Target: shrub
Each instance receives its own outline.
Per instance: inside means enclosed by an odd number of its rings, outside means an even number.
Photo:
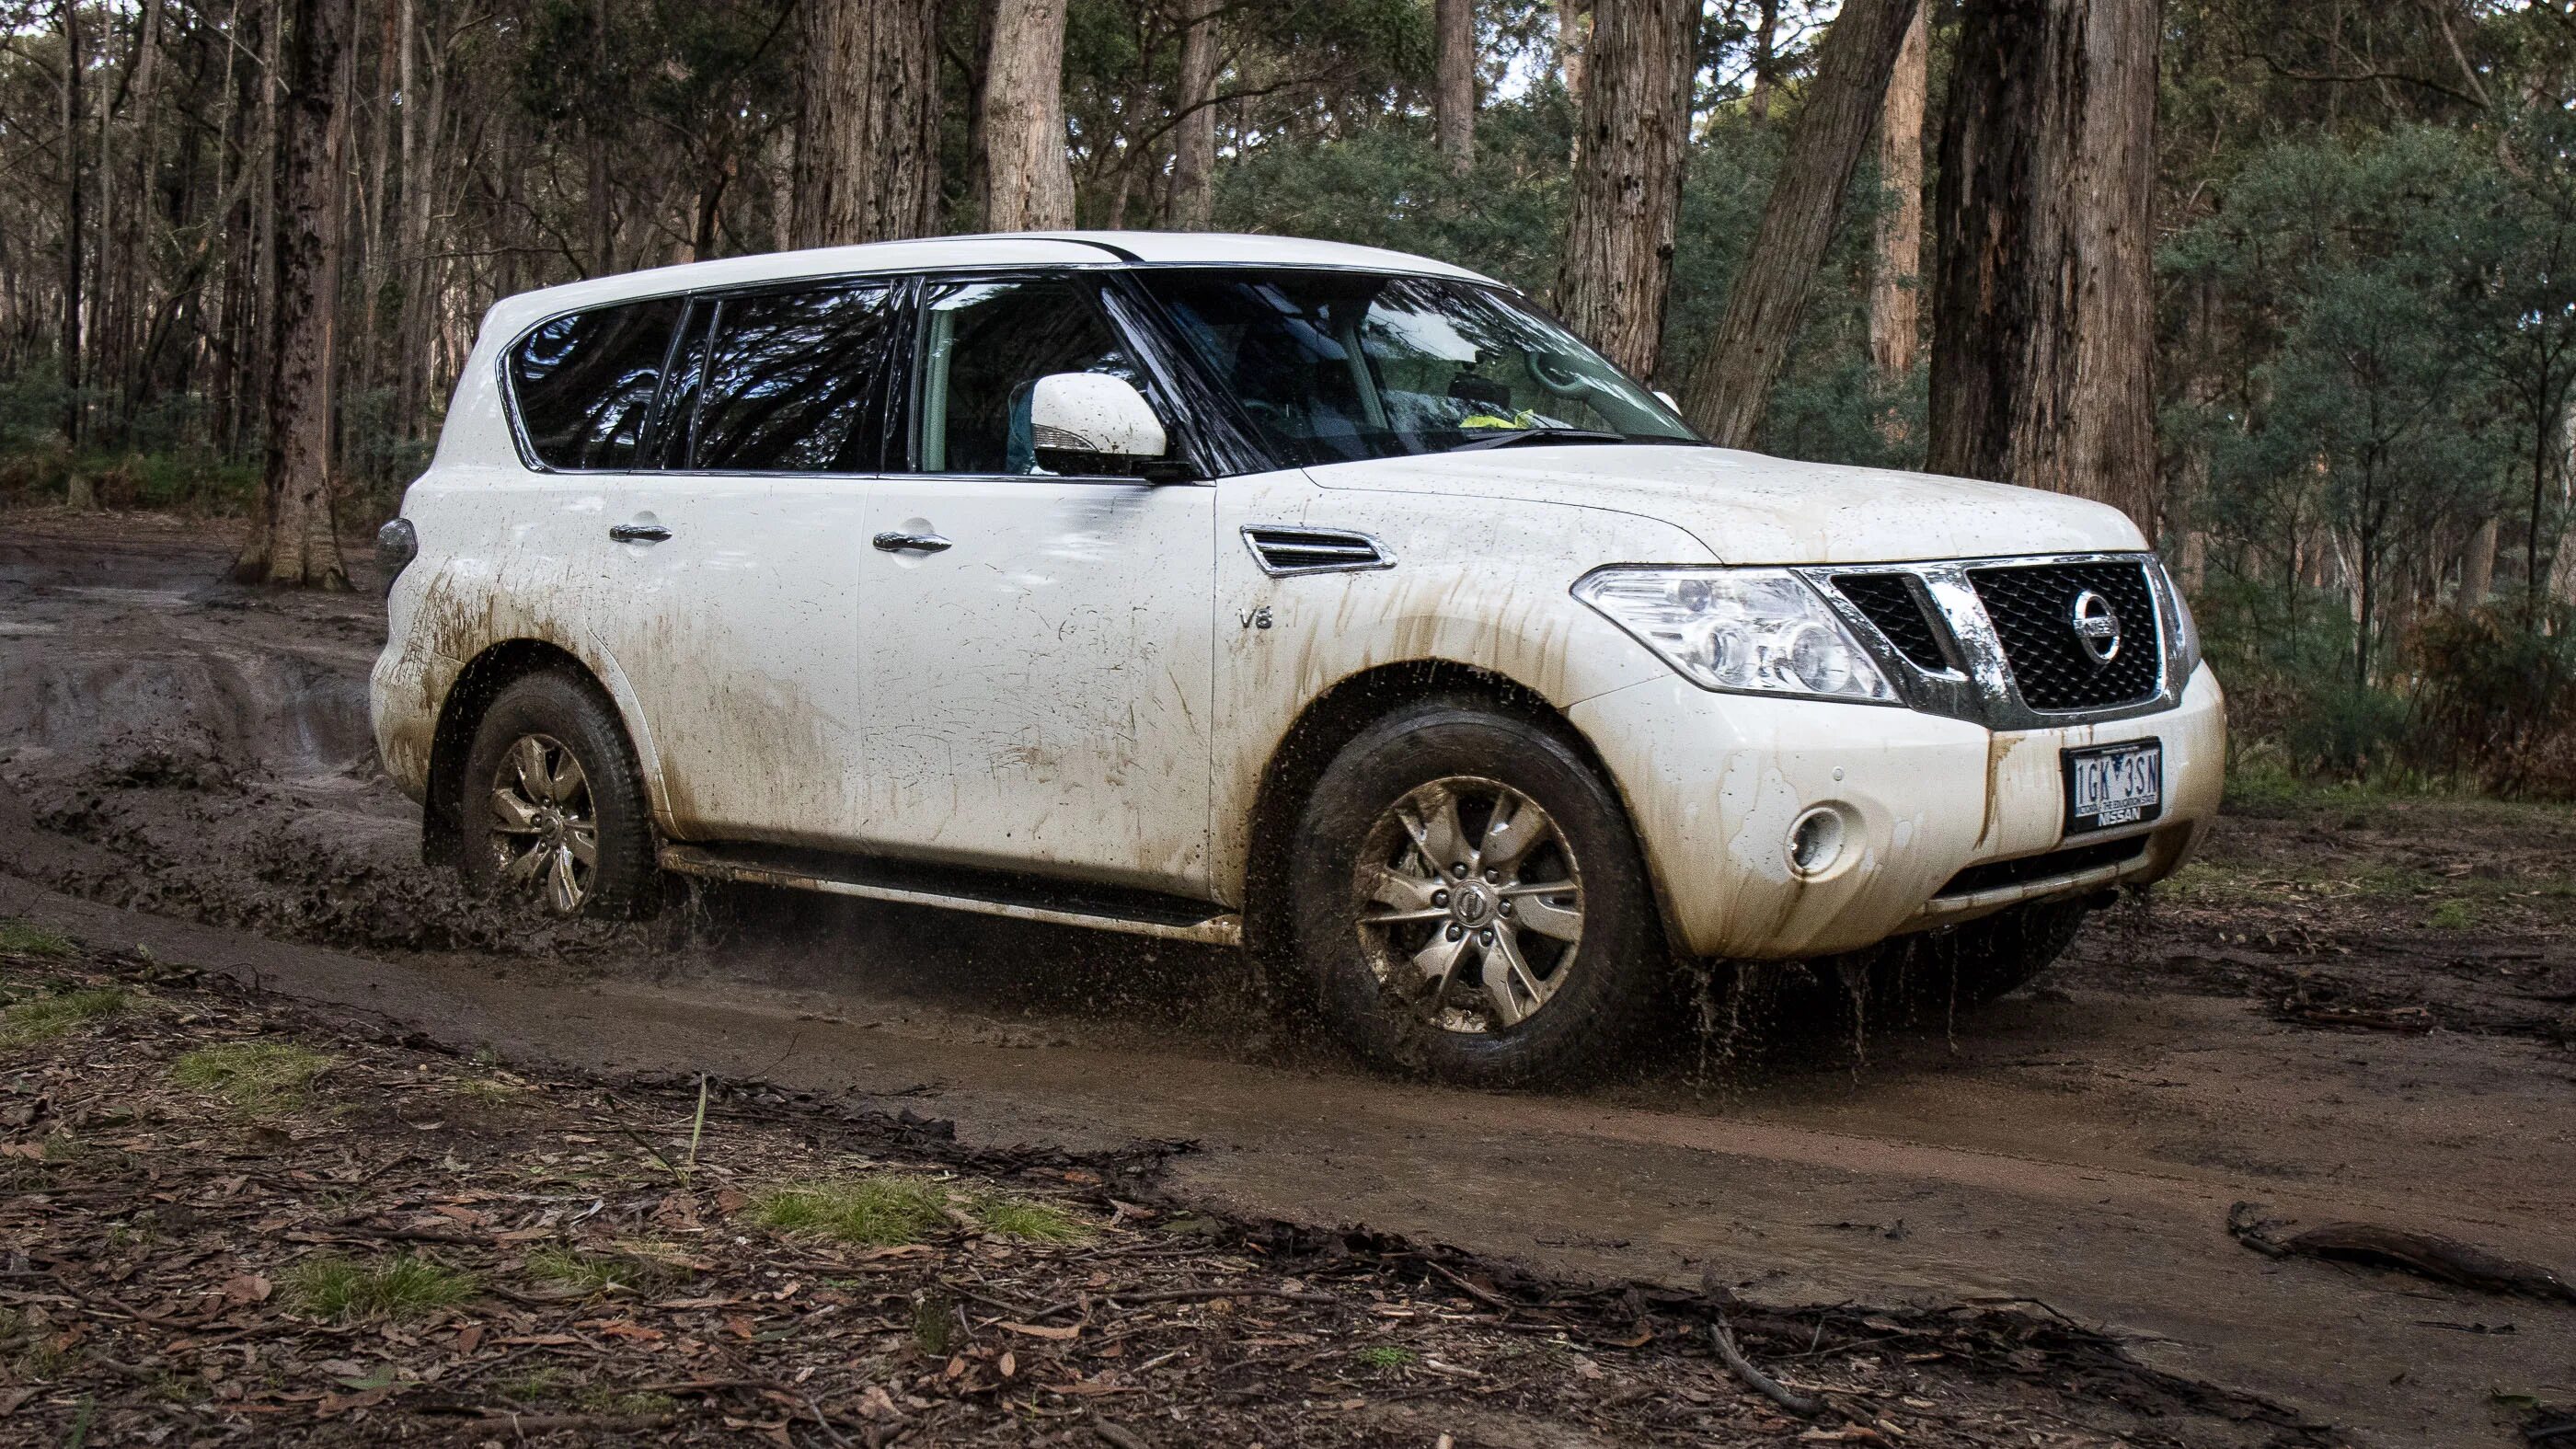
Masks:
[[[2490,794],[2576,800],[2576,608],[2551,603],[2532,610],[2514,603],[2441,613],[2424,622],[2413,642],[2417,679],[2410,741],[2412,758],[2423,769],[2472,778]]]

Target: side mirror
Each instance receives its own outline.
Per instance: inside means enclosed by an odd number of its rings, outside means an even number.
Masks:
[[[1137,389],[1124,379],[1101,373],[1068,372],[1045,375],[1035,381],[1029,400],[1030,443],[1052,472],[1130,472],[1138,461],[1164,458],[1170,441],[1160,419]]]
[[[1678,414],[1680,410],[1678,402],[1672,394],[1660,389],[1653,390],[1653,395],[1668,408]]]

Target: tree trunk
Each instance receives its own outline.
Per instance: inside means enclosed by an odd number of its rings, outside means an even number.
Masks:
[[[1691,370],[1683,398],[1685,414],[1712,440],[1726,447],[1749,447],[1759,429],[1772,386],[1794,342],[1806,294],[1834,233],[1845,193],[1874,129],[1896,58],[1918,11],[1917,0],[1848,0],[1823,41],[1817,75],[1800,112],[1754,240],[1730,289],[1724,319]]]
[[[1593,24],[1593,0],[1556,0],[1557,25],[1555,39],[1555,51],[1559,76],[1572,109],[1578,120],[1576,151],[1580,149],[1579,131],[1587,90],[1587,67]]]
[[[1932,470],[2084,495],[2123,508],[2152,539],[2158,524],[2152,376],[2151,226],[2158,40],[2156,0],[1972,0],[1965,8],[1939,157],[1929,450]]]
[[[996,12],[984,91],[984,131],[986,174],[985,228],[995,232],[1065,229],[1075,224],[1075,204],[1069,166],[1062,88],[1062,62],[1068,0],[1001,0]]]
[[[918,237],[934,232],[937,218],[939,101],[936,0],[806,0],[802,7],[805,49],[801,78],[801,118],[797,135],[794,233],[798,245],[808,247]]]
[[[2461,574],[2457,602],[2461,608],[2474,608],[2485,604],[2492,592],[2494,571],[2500,536],[2500,519],[2491,515],[2480,522],[2469,539],[2461,558]]]
[[[61,426],[65,442],[76,445],[80,439],[82,412],[77,393],[82,380],[83,275],[85,243],[83,169],[80,140],[86,63],[78,0],[59,0],[58,15],[65,46],[62,92],[62,156],[64,169],[65,215],[59,342],[65,398]]]
[[[1475,31],[1476,23],[1474,0],[1435,0],[1434,21],[1436,54],[1435,119],[1437,145],[1455,174],[1465,175],[1473,166],[1477,107]]]
[[[277,160],[282,151],[282,66],[287,19],[286,0],[267,0],[262,31],[264,57],[259,73],[261,86],[258,134],[253,151],[257,182],[252,222],[254,283],[250,335],[252,347],[247,375],[265,427],[270,401],[267,388],[275,367],[274,344],[277,330],[279,217],[283,196]]]
[[[1216,113],[1213,103],[1219,63],[1218,11],[1223,0],[1191,0],[1180,52],[1176,101],[1182,112],[1173,126],[1174,152],[1169,191],[1164,206],[1164,226],[1178,230],[1206,230],[1213,220]],[[1134,167],[1131,163],[1121,181],[1121,201],[1109,219],[1112,226],[1124,225],[1124,198]]]
[[[330,389],[334,359],[334,315],[341,246],[340,172],[345,130],[338,122],[342,60],[353,24],[354,0],[289,0],[281,109],[276,158],[281,198],[274,271],[277,297],[268,386],[266,467],[258,518],[233,574],[241,582],[347,589],[350,585],[339,551],[328,465],[331,432]]]
[[[1777,0],[1758,0],[1751,83],[1746,109],[1749,116],[1758,123],[1768,121],[1775,85],[1778,8]]]
[[[1597,0],[1588,52],[1586,88],[1578,131],[1568,232],[1556,288],[1556,307],[1577,334],[1636,376],[1651,377],[1656,365],[1681,192],[1699,6],[1696,0]]]
[[[1929,78],[1928,13],[1918,4],[1889,77],[1881,112],[1877,166],[1884,196],[1875,227],[1874,261],[1869,298],[1869,339],[1873,363],[1882,378],[1893,383],[1910,373],[1919,351],[1922,292],[1920,284],[1923,213],[1923,177],[1922,134]]]

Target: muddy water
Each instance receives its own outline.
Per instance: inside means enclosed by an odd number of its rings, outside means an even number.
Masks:
[[[1699,993],[1666,1048],[1632,1079],[1589,1094],[1549,1098],[1446,1092],[1358,1076],[1226,953],[776,893],[740,891],[693,900],[652,929],[567,928],[472,901],[415,865],[416,813],[384,786],[365,750],[362,682],[377,641],[370,602],[253,594],[214,583],[224,552],[178,528],[69,526],[0,520],[0,909],[401,1018],[454,1041],[587,1065],[714,1070],[899,1100],[989,1140],[1194,1138],[1182,1181],[1251,1212],[1388,1227],[1592,1273],[1697,1282],[1703,1269],[1757,1297],[1932,1302],[2023,1296],[2136,1336],[2142,1357],[2300,1404],[2378,1444],[2502,1442],[2487,1399],[2497,1389],[2576,1401],[2576,1313],[2245,1253],[2222,1230],[2227,1205],[2247,1198],[2308,1222],[2357,1217],[2434,1230],[2563,1265],[2576,1208],[2576,1063],[2527,1037],[2334,1035],[2283,1025],[2244,999],[2177,992],[2148,970],[2153,936],[2121,935],[2117,955],[1985,1012],[1890,1026],[1879,1002],[1844,1005],[1840,977],[1775,967],[1755,991]]]

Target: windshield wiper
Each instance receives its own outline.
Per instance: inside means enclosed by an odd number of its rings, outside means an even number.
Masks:
[[[1535,440],[1577,443],[1623,443],[1629,441],[1628,435],[1610,431],[1566,428],[1534,428],[1505,431],[1496,436],[1474,438],[1444,450],[1453,452],[1495,449]]]

